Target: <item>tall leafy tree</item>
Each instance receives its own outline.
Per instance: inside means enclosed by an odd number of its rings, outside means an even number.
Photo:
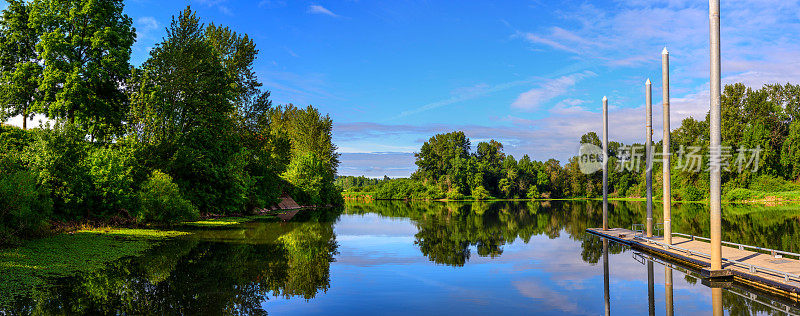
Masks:
[[[327,115],[322,115],[314,106],[309,106],[304,109],[299,108],[291,104],[274,108],[270,113],[270,122],[275,133],[285,133],[291,142],[291,155],[292,159],[302,156],[308,153],[314,153],[320,159],[326,163],[330,171],[334,174],[339,164],[339,155],[336,151],[338,147],[332,142],[333,120]]]
[[[257,79],[253,66],[258,53],[254,41],[246,34],[239,34],[227,27],[222,26],[218,26],[212,23],[205,30],[205,38],[219,58],[225,71],[234,104],[241,105],[250,103],[261,95],[259,89],[262,85]]]
[[[30,5],[24,0],[8,0],[8,6],[0,18],[0,116],[23,116],[23,129],[27,129],[28,118],[34,114],[36,110],[34,104],[39,95],[38,84],[42,71],[38,56],[35,49],[38,39],[38,35],[35,28],[30,24]]]
[[[30,5],[30,25],[35,26],[39,39],[36,49],[43,66],[42,75],[38,83],[42,96],[36,102],[38,108],[46,109],[51,118],[64,118],[85,128],[93,137],[105,139],[121,131],[121,123],[126,112],[126,96],[122,90],[122,84],[129,75],[131,48],[135,40],[135,31],[132,25],[132,19],[123,13],[123,0],[34,0]]]
[[[294,187],[294,191],[306,196],[305,201],[314,203],[335,204],[340,202],[341,196],[333,183],[339,163],[339,155],[336,151],[337,147],[332,143],[332,134],[333,124],[331,118],[327,115],[323,116],[317,109],[311,106],[301,109],[289,104],[290,105],[276,107],[270,110],[270,121],[273,140],[280,142],[288,140],[290,147],[288,169],[283,173],[283,177]],[[283,151],[279,150],[273,154],[278,161],[286,161]],[[281,149],[279,145],[272,148]],[[314,185],[307,184],[314,181]]]
[[[232,116],[234,109],[233,100],[234,94],[220,56],[206,38],[204,27],[195,13],[187,6],[172,22],[163,41],[152,50],[150,57],[140,68],[134,71],[130,85],[131,91],[131,130],[139,140],[151,148],[148,159],[154,168],[165,166],[187,196],[201,211],[223,213],[241,210],[245,203],[247,188],[251,180],[244,170],[246,162],[235,132],[235,126]]]
[[[437,181],[441,176],[446,175],[448,171],[452,166],[453,159],[457,157],[466,158],[469,156],[470,142],[464,133],[459,131],[442,134],[435,135],[425,142],[418,153],[415,153],[416,160],[415,164],[419,167],[416,176],[425,180],[430,180]]]

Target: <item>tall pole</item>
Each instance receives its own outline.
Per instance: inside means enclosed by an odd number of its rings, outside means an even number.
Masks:
[[[602,138],[603,156],[602,166],[603,174],[603,231],[608,230],[608,203],[607,199],[608,191],[607,184],[608,162],[608,99],[604,96],[602,100],[603,102],[603,140]]]
[[[669,53],[665,47],[662,52],[662,94],[663,116],[663,139],[662,143],[663,163],[662,171],[663,193],[662,199],[664,224],[663,223],[664,235],[664,241],[667,245],[671,245],[671,178],[670,160],[671,155],[670,146],[670,103],[669,80]]]
[[[652,140],[652,87],[650,79],[648,78],[645,84],[646,100],[646,142],[645,146],[646,156],[646,182],[647,208],[646,231],[646,237],[652,237],[653,225],[653,218],[652,211],[653,207],[652,196],[652,150],[651,146]]]
[[[673,295],[673,275],[672,270],[669,266],[665,266],[665,292],[666,314],[668,316],[674,316]]]
[[[721,154],[721,105],[720,101],[721,85],[720,35],[720,0],[710,0],[710,82],[710,204],[710,208],[711,270],[718,270],[722,269],[721,262],[721,176],[720,170]]]
[[[603,260],[604,282],[604,300],[605,314],[606,316],[610,315],[610,302],[609,279],[609,271],[608,248],[608,239],[603,238]]]

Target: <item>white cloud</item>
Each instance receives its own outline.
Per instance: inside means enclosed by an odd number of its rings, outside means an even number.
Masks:
[[[152,33],[160,28],[160,24],[158,22],[154,17],[147,16],[145,17],[141,17],[136,20],[135,25],[137,36],[137,40],[148,39],[153,38]]]
[[[313,14],[318,14],[327,15],[333,17],[339,17],[339,16],[328,9],[320,5],[310,5],[307,12]]]
[[[546,81],[537,88],[532,89],[519,95],[515,101],[510,105],[514,108],[529,110],[537,109],[542,105],[557,97],[561,96],[568,92],[576,83],[583,79],[596,76],[595,72],[587,71],[563,76],[558,78]]]

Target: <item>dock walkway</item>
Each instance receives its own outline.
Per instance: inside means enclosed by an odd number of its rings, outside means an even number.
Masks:
[[[747,250],[742,247],[736,248],[722,245],[723,269],[729,270],[735,279],[757,288],[778,294],[783,294],[796,302],[800,302],[800,261],[795,258],[785,258],[779,255],[769,254]],[[617,228],[604,231],[600,228],[588,228],[587,232],[625,244],[639,250],[654,254],[669,260],[676,261],[701,269],[710,267],[710,243],[691,238],[672,236],[672,246],[668,246],[663,243],[663,237],[643,238],[640,233],[632,230]]]

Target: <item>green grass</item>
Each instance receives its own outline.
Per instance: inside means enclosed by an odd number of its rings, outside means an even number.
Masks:
[[[723,199],[727,201],[744,202],[769,202],[792,201],[800,201],[800,191],[769,192],[741,188],[737,188],[731,190],[724,195]]]
[[[224,227],[236,225],[244,223],[251,221],[272,220],[276,218],[274,215],[253,215],[255,216],[237,217],[224,217],[212,219],[208,219],[196,221],[183,222],[182,225],[192,227],[210,228],[217,227]]]
[[[158,241],[187,234],[186,232],[143,229],[90,229],[79,231],[73,234],[66,234],[30,241],[17,248],[0,250],[0,307],[6,306],[17,297],[29,295],[34,289],[47,286],[49,278],[67,277],[102,269],[109,263],[124,257],[139,255],[154,246]]]
[[[251,219],[243,217],[226,217],[222,218],[210,219],[195,221],[185,222],[181,223],[185,226],[200,227],[220,227],[236,225],[250,221]]]

